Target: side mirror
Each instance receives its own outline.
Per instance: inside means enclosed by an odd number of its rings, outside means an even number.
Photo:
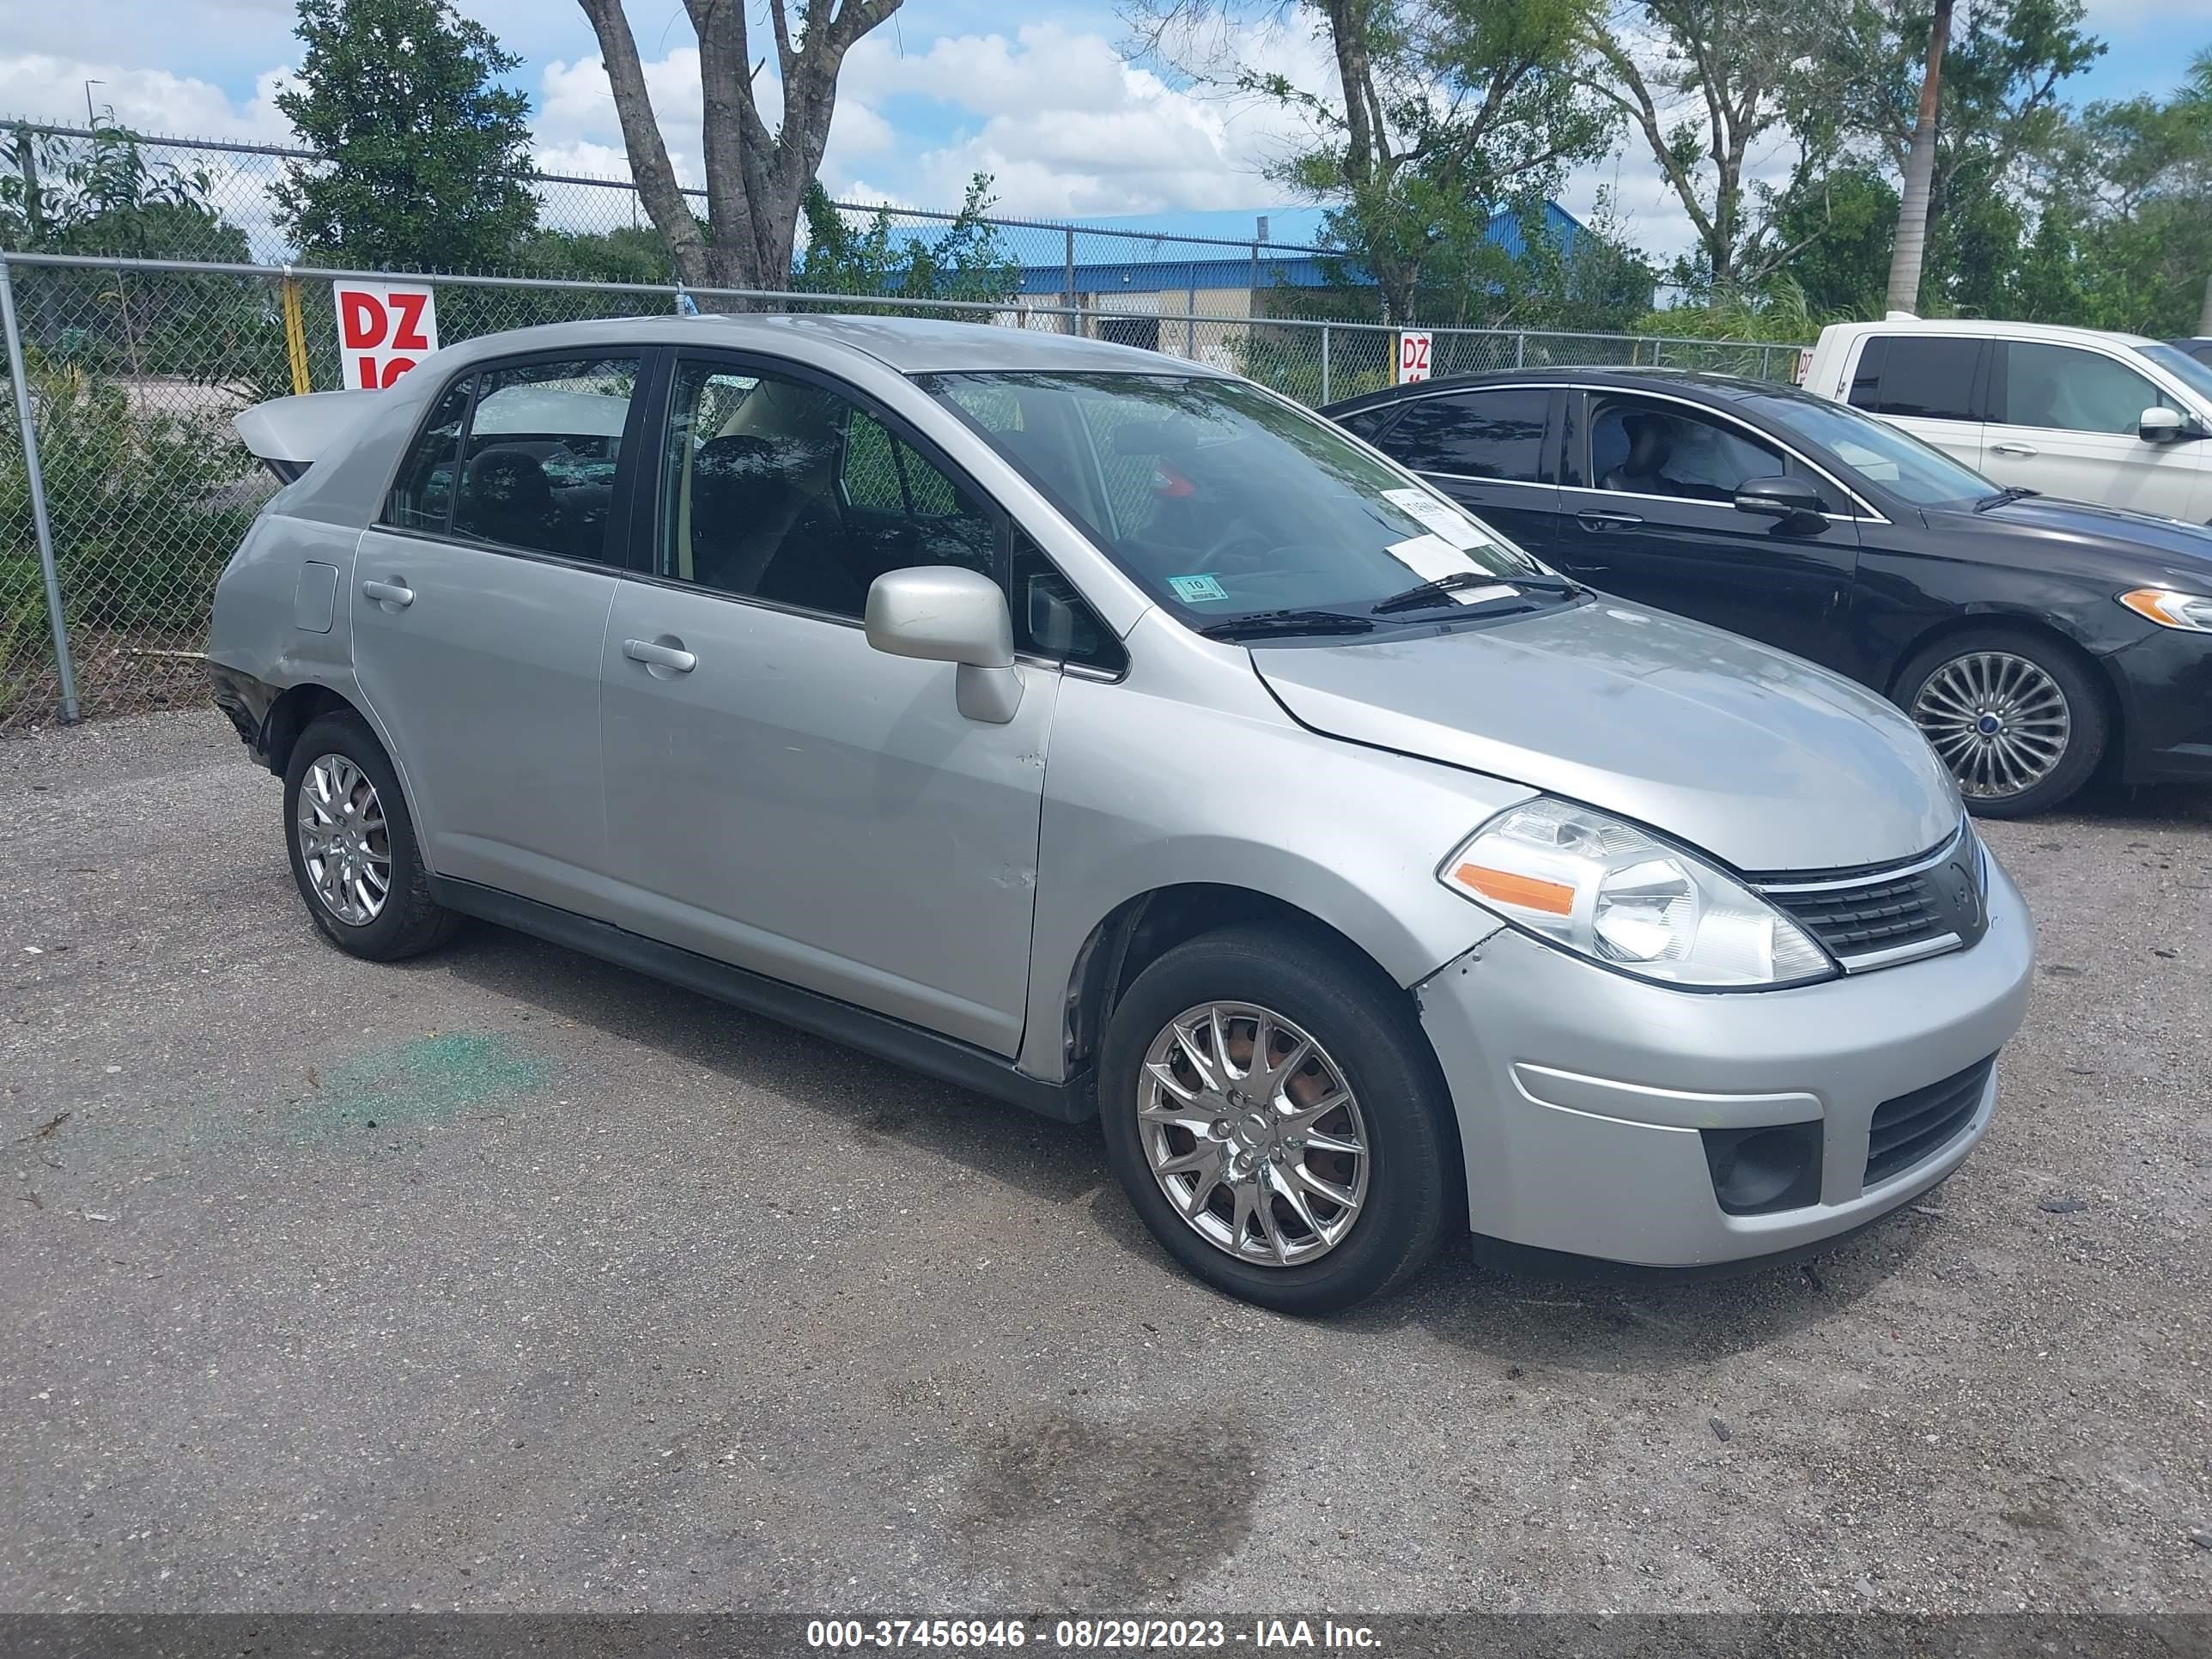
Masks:
[[[1733,502],[1738,511],[1784,521],[1820,517],[1824,509],[1818,491],[1810,481],[1801,477],[1777,476],[1747,480],[1739,486]]]
[[[1023,696],[1023,683],[1014,660],[1011,618],[1005,595],[996,582],[976,572],[956,567],[912,567],[886,573],[870,585],[863,621],[869,646],[887,654],[957,664],[956,690],[958,710],[967,719],[1002,725],[1012,720]]]
[[[2159,405],[2144,409],[2139,416],[2138,436],[2144,442],[2160,444],[2174,441],[2183,436],[2185,432],[2184,418],[2176,411]]]

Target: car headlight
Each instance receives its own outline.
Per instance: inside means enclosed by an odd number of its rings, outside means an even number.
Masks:
[[[2147,619],[2163,626],[2181,630],[2212,634],[2212,598],[2164,589],[2143,588],[2118,595],[2119,603]]]
[[[1682,986],[1769,988],[1831,978],[1839,971],[1826,952],[1790,917],[1711,863],[1627,822],[1571,802],[1541,797],[1498,813],[1452,854],[1437,870],[1443,884],[1540,939],[1607,966],[1655,981]]]

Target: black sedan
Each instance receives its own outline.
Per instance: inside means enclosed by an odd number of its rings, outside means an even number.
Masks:
[[[2019,817],[2052,807],[2075,792],[2107,760],[2127,782],[2212,780],[2212,529],[2002,489],[1939,451],[1849,406],[1763,381],[1666,371],[1556,368],[1501,373],[1400,386],[1333,405],[1325,411],[1547,562],[1600,591],[1711,623],[1824,664],[1891,696],[1920,724],[1978,813]]]

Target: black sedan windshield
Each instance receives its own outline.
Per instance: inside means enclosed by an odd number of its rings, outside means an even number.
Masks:
[[[1944,507],[1970,504],[1996,493],[1998,486],[1938,449],[1887,423],[1844,404],[1807,396],[1753,396],[1745,401],[1783,429],[1829,449],[1866,482],[1917,507]]]
[[[1331,426],[1240,381],[1207,377],[1118,374],[978,373],[933,375],[922,383],[1030,477],[1147,592],[1194,627],[1235,634],[1237,622],[1255,619],[1277,633],[1329,631],[1331,618],[1373,618],[1377,604],[1395,600],[1385,616],[1451,611],[1456,605],[1557,605],[1565,587],[1527,555],[1454,505],[1363,452]]]

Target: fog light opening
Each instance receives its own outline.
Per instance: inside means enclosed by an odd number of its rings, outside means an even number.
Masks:
[[[1723,1213],[1743,1215],[1765,1213],[1815,1204],[1820,1196],[1821,1122],[1816,1121],[1742,1129],[1710,1129],[1700,1131],[1717,1202]]]

